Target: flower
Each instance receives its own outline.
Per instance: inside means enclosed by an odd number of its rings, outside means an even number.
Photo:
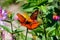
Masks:
[[[56,13],[54,14],[53,15],[53,20],[60,20],[60,15],[59,17]]]
[[[60,20],[60,16],[53,16],[53,20]]]
[[[6,10],[3,10],[0,6],[0,20],[5,20],[7,16],[7,14]]]
[[[1,37],[2,37],[2,40],[13,40],[12,35],[6,31],[5,30],[2,30]],[[9,35],[7,36],[7,35]],[[7,38],[8,37],[8,38]]]
[[[12,17],[12,12],[11,11],[7,11],[7,15],[9,19],[10,18]]]
[[[57,16],[53,16],[54,21],[55,20],[58,20],[59,17]]]

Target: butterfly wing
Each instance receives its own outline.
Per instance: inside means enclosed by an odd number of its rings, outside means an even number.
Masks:
[[[39,23],[36,21],[32,21],[32,24],[29,29],[31,30],[37,28],[40,23]],[[39,12],[37,9],[35,12],[34,11],[30,17],[32,20],[36,20],[37,18],[37,16]]]
[[[29,21],[30,17],[27,13],[23,13],[24,19],[25,17],[27,21],[28,19]]]
[[[30,17],[32,20],[36,20],[37,18],[37,16],[39,12],[37,9],[35,12],[34,11]]]
[[[37,23],[33,23],[31,26],[31,29],[33,29],[37,28],[40,23],[36,22]]]
[[[26,20],[21,14],[17,13],[18,18],[21,23],[24,23]]]
[[[37,23],[34,23],[30,25],[31,24],[26,24],[25,26],[30,30],[32,30],[36,28],[37,28],[40,23],[36,22]]]

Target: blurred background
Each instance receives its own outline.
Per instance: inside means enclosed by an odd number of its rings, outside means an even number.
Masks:
[[[0,0],[0,15],[1,16],[2,13],[3,16],[1,17],[0,16],[0,34],[0,40],[60,40],[60,0]],[[22,14],[26,13],[30,16],[37,8],[39,10],[39,14],[37,16],[37,20],[40,24],[41,23],[37,28],[32,30],[28,30],[28,31],[28,33],[25,31],[27,31],[26,29],[27,29],[26,27],[22,26],[21,26],[20,22],[19,22],[17,17],[16,14],[18,13]],[[1,20],[1,19],[5,17],[5,14],[4,16],[3,14],[4,14],[7,13],[6,18],[7,19]],[[3,12],[5,11],[6,9],[6,12]],[[27,33],[27,37],[26,34],[26,33]],[[3,9],[4,11],[2,11]]]

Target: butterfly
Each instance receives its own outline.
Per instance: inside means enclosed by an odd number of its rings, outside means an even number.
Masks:
[[[39,23],[40,24],[37,20],[37,16],[39,12],[40,11],[36,10],[32,13],[32,15],[28,17],[25,17],[29,15],[26,15],[26,16],[19,14],[21,13],[17,13],[18,19],[21,24],[21,25],[26,27],[30,30],[32,30],[38,27]]]

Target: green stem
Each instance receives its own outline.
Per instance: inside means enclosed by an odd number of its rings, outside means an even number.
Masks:
[[[11,23],[11,31],[13,32],[12,21]]]
[[[45,18],[43,18],[43,20],[44,32],[45,40],[47,40],[46,31],[46,27],[45,23],[46,25]]]
[[[2,38],[1,35],[2,37],[2,32],[0,32],[0,40],[2,40]]]
[[[46,31],[46,27],[44,25],[44,30],[45,36],[45,40],[47,40]]]
[[[27,27],[26,34],[25,40],[27,40],[28,29]]]
[[[12,40],[15,40],[13,34],[13,30],[12,23],[11,21],[11,26],[12,36]]]
[[[58,27],[58,23],[56,23],[55,34],[56,37],[57,35],[57,31],[59,34]]]

